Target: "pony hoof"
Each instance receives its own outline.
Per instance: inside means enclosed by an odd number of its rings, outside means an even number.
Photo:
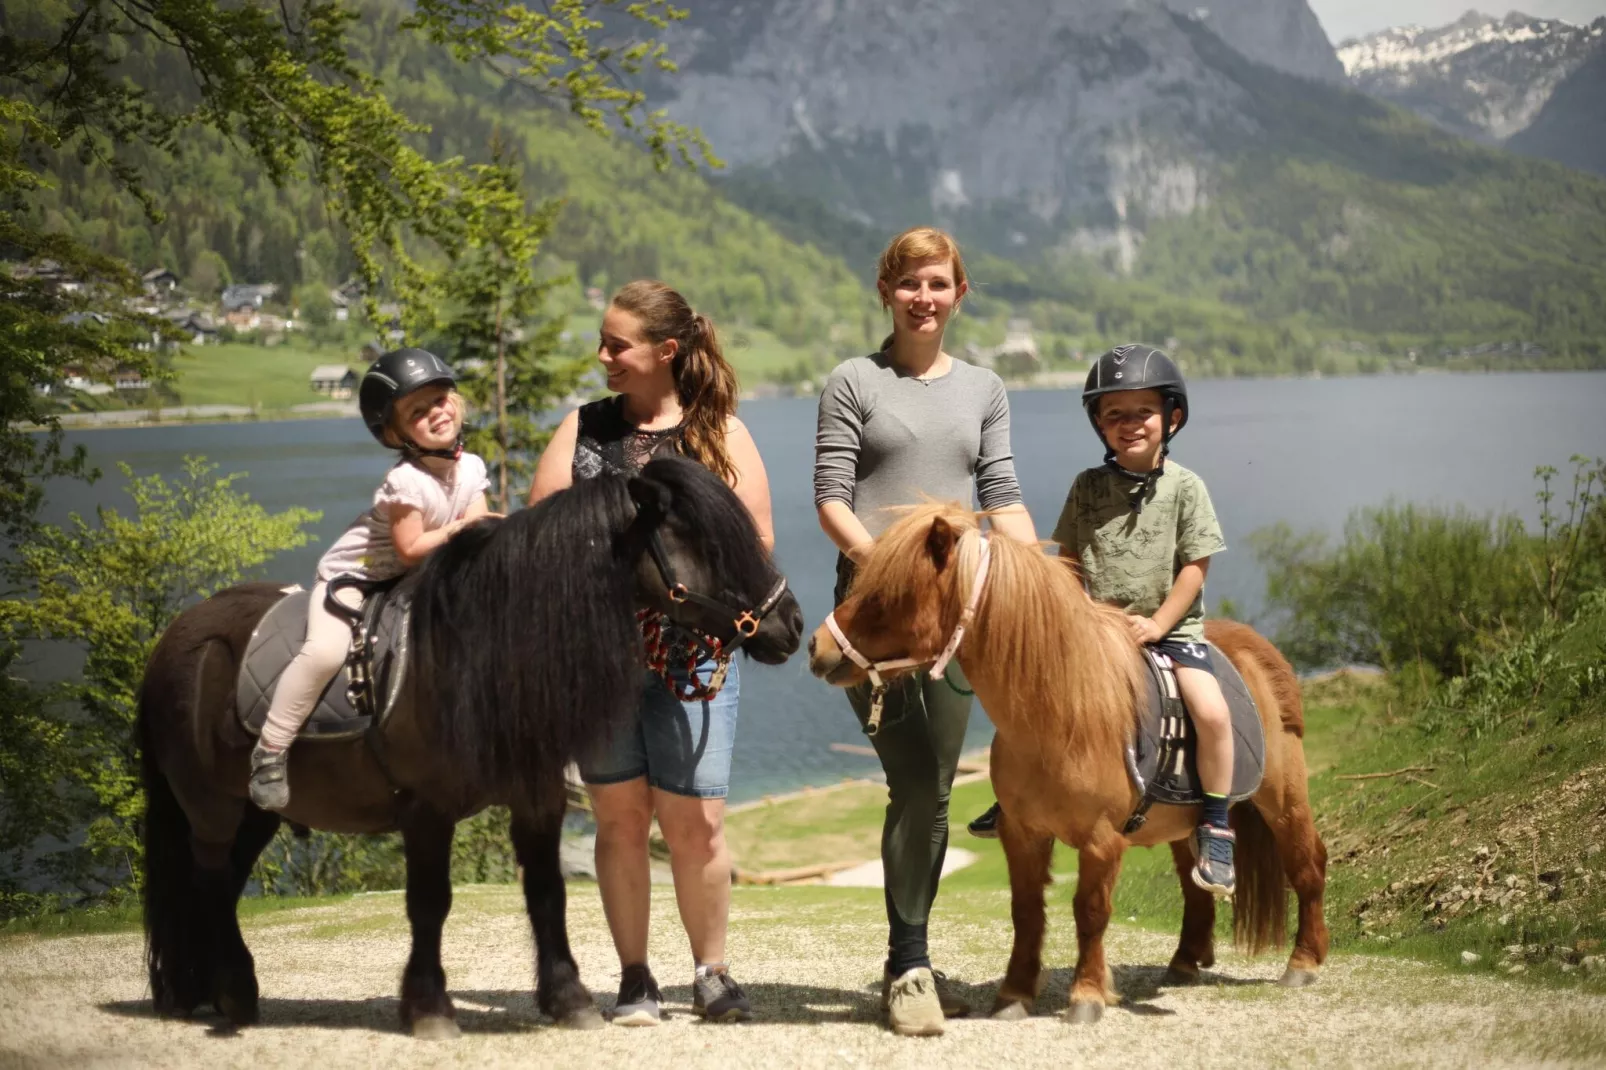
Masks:
[[[558,1024],[564,1028],[579,1031],[587,1031],[605,1028],[606,1023],[603,1017],[596,1007],[588,1005],[576,1008],[558,1019]]]
[[[1318,971],[1288,967],[1277,983],[1282,987],[1289,988],[1302,988],[1315,984],[1319,979]]]
[[[1097,1023],[1102,1017],[1105,1004],[1101,1001],[1082,1001],[1071,1003],[1067,1009],[1064,1016],[1068,1023],[1080,1025],[1089,1025]]]
[[[999,1002],[990,1013],[991,1019],[999,1021],[1022,1021],[1030,1017],[1031,1010],[1028,1005],[1020,1001]]]
[[[1167,968],[1164,978],[1166,983],[1174,985],[1190,985],[1198,983],[1201,971],[1196,967],[1191,968],[1172,964]]]
[[[219,997],[215,1004],[217,1010],[230,1026],[238,1027],[258,1024],[259,1018],[259,1010],[256,998],[248,1000],[225,994]]]
[[[431,1016],[414,1019],[411,1028],[414,1039],[433,1041],[455,1040],[461,1035],[461,1031],[454,1019],[442,1016]]]

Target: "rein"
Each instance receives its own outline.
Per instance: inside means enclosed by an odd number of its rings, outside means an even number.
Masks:
[[[648,548],[665,586],[669,601],[676,605],[690,603],[730,619],[735,633],[728,642],[681,624],[696,637],[699,643],[687,653],[685,665],[688,680],[682,685],[673,679],[670,663],[671,647],[664,635],[664,615],[652,610],[638,610],[637,618],[644,642],[647,667],[657,675],[680,701],[707,701],[718,695],[728,675],[731,658],[745,641],[757,633],[763,621],[774,609],[788,589],[787,579],[781,575],[766,596],[756,607],[738,609],[718,599],[695,592],[677,580],[674,568],[657,530],[648,535]],[[695,670],[705,649],[717,665],[707,685],[697,679]]]
[[[931,663],[929,678],[934,681],[943,679],[947,666],[956,654],[968,627],[974,620],[990,568],[991,546],[988,533],[980,535],[980,554],[972,590],[953,632],[942,652],[935,659],[906,657],[871,661],[851,644],[832,613],[825,618],[825,624],[842,651],[853,663],[867,672],[872,685],[870,714],[865,729],[867,736],[877,735],[881,724],[885,698],[889,685],[881,676],[881,672],[915,668]]]

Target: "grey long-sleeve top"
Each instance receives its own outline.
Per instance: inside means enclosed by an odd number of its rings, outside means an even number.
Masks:
[[[1008,397],[1001,379],[994,372],[954,359],[950,371],[938,379],[921,380],[900,372],[883,352],[842,362],[829,375],[819,403],[814,476],[816,508],[831,500],[844,501],[873,536],[879,536],[896,518],[886,507],[919,503],[925,497],[971,503],[973,491],[983,510],[995,509],[1022,502],[1011,451]]]

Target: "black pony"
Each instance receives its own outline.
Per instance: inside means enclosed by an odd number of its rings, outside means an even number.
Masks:
[[[416,1036],[456,1035],[439,954],[442,928],[450,906],[450,846],[455,823],[492,804],[506,804],[537,949],[536,1005],[560,1023],[584,1028],[602,1024],[569,950],[558,852],[565,801],[564,766],[605,740],[639,700],[643,669],[637,608],[655,609],[725,645],[740,641],[753,659],[777,665],[797,650],[802,614],[771,562],[745,509],[721,481],[689,460],[652,461],[637,478],[604,476],[582,482],[504,520],[482,520],[439,548],[406,582],[414,586],[409,676],[377,748],[369,741],[301,743],[290,754],[293,802],[282,818],[309,827],[355,833],[402,832],[407,862],[406,906],[414,943],[402,979],[401,1017]],[[282,820],[251,805],[246,794],[251,737],[238,726],[234,695],[239,664],[255,625],[281,595],[281,586],[258,582],[227,589],[180,614],[156,645],[142,685],[138,723],[146,794],[144,911],[151,988],[159,1014],[187,1014],[209,1001],[233,1024],[255,1022],[259,1000],[253,961],[238,927],[235,908],[255,861]]]

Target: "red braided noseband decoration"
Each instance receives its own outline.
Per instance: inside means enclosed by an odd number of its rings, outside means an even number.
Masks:
[[[683,684],[674,680],[669,665],[671,651],[669,642],[664,638],[663,615],[654,610],[638,610],[637,618],[644,642],[644,654],[646,667],[657,675],[680,701],[706,701],[716,697],[722,688],[729,670],[731,654],[724,651],[724,643],[715,637],[701,636],[716,663],[716,668],[706,685],[699,681],[696,674],[699,660],[696,649],[687,654],[685,667],[688,680]]]

